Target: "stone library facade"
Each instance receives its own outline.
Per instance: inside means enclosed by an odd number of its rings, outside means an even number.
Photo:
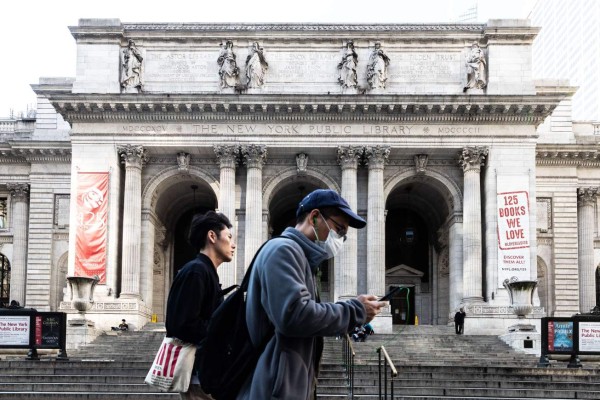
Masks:
[[[92,309],[85,315],[104,330],[124,317],[135,330],[153,318],[163,321],[168,291],[175,272],[194,255],[185,237],[193,214],[216,209],[231,218],[238,245],[235,260],[218,268],[223,287],[239,282],[260,243],[294,224],[296,206],[307,193],[320,187],[337,190],[368,223],[366,229],[351,232],[340,254],[319,268],[321,297],[331,302],[365,293],[382,295],[394,286],[405,286],[375,325],[382,332],[397,324],[448,324],[459,306],[467,308],[467,333],[500,333],[516,322],[504,280],[537,280],[532,318],[587,312],[596,305],[596,274],[600,260],[596,193],[600,184],[597,125],[571,121],[570,99],[577,89],[564,81],[534,81],[531,70],[532,43],[539,31],[526,20],[491,20],[486,24],[386,25],[125,23],[117,19],[82,19],[71,31],[77,46],[75,78],[42,78],[32,86],[39,99],[36,117],[0,122],[0,220],[1,301],[15,300],[41,311],[60,310],[74,317],[66,276],[99,276]]]

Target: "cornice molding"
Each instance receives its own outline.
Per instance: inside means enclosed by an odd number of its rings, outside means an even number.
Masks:
[[[156,94],[130,95],[82,95],[40,91],[40,94],[47,96],[57,111],[69,122],[122,121],[240,121],[328,121],[393,122],[397,121],[455,123],[453,122],[536,124],[541,123],[564,97],[562,93],[543,95],[516,96],[458,95],[453,96],[385,95],[361,95],[344,97],[328,95],[318,97],[303,95],[231,95],[206,95],[200,103],[195,97],[172,95],[168,98]]]
[[[487,26],[484,24],[279,24],[275,23],[271,24],[226,24],[186,23],[125,23],[121,25],[125,31],[211,31],[239,31],[243,32],[270,31],[317,32],[330,31],[377,32],[402,31],[465,31],[482,33]]]
[[[569,149],[570,145],[565,145],[559,148],[554,145],[550,147],[540,146],[539,145],[536,151],[536,166],[564,166],[587,167],[600,167],[600,153],[598,149],[590,149],[589,146],[577,146]]]
[[[12,149],[14,148],[6,149],[0,149],[0,164],[31,163],[35,162],[70,163],[71,161],[71,149],[61,148],[51,148],[47,149],[41,148],[28,148],[22,147],[24,148]]]

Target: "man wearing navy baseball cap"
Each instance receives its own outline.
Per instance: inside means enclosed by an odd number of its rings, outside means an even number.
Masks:
[[[268,342],[260,357],[255,370],[236,398],[249,400],[273,398],[290,399],[313,399],[323,344],[323,337],[343,335],[372,320],[388,302],[379,302],[374,295],[360,295],[353,299],[331,303],[321,303],[318,295],[316,274],[321,263],[337,255],[343,245],[349,227],[360,229],[366,227],[366,222],[353,211],[345,200],[336,191],[319,189],[310,193],[300,202],[296,214],[296,226],[287,228],[279,237],[267,242],[257,255],[250,278],[246,307],[246,320],[251,340],[257,345]],[[271,327],[275,330],[274,337],[268,338]]]

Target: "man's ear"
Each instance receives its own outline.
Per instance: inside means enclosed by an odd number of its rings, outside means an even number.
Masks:
[[[312,216],[313,225],[315,226],[317,225],[318,215],[317,216],[318,212],[319,211],[314,210],[311,212]]]
[[[207,234],[207,237],[210,242],[214,244],[217,240],[217,236],[215,232],[211,230],[209,230]]]

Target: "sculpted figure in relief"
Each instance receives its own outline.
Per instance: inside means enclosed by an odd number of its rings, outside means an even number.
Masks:
[[[221,88],[234,87],[237,83],[239,72],[236,61],[236,57],[233,51],[233,45],[232,41],[227,41],[225,45],[221,44],[221,52],[217,61],[219,68],[220,84]]]
[[[477,43],[473,43],[470,51],[467,57],[466,63],[467,69],[467,77],[468,81],[462,92],[465,92],[469,89],[475,88],[478,89],[482,89],[486,87],[487,83],[487,67],[484,53]]]
[[[381,44],[377,42],[373,51],[370,57],[367,69],[367,81],[371,89],[385,88],[388,77],[387,72],[387,68],[390,62],[389,58],[381,48]]]
[[[121,57],[121,87],[125,89],[133,88],[141,91],[143,83],[142,80],[142,67],[143,57],[140,51],[135,45],[134,41],[130,39],[128,42],[128,46],[122,50]]]
[[[357,75],[356,68],[357,70],[358,57],[356,51],[355,53],[353,42],[349,41],[346,45],[343,56],[342,57],[342,61],[338,64],[338,68],[340,71],[339,78],[339,82],[343,88],[353,88],[357,86]]]
[[[256,88],[260,87],[264,84],[264,80],[266,73],[268,69],[268,63],[267,63],[263,53],[263,48],[259,46],[259,42],[254,42],[251,51],[247,58],[246,63],[246,75],[248,80],[246,85],[250,88]]]

